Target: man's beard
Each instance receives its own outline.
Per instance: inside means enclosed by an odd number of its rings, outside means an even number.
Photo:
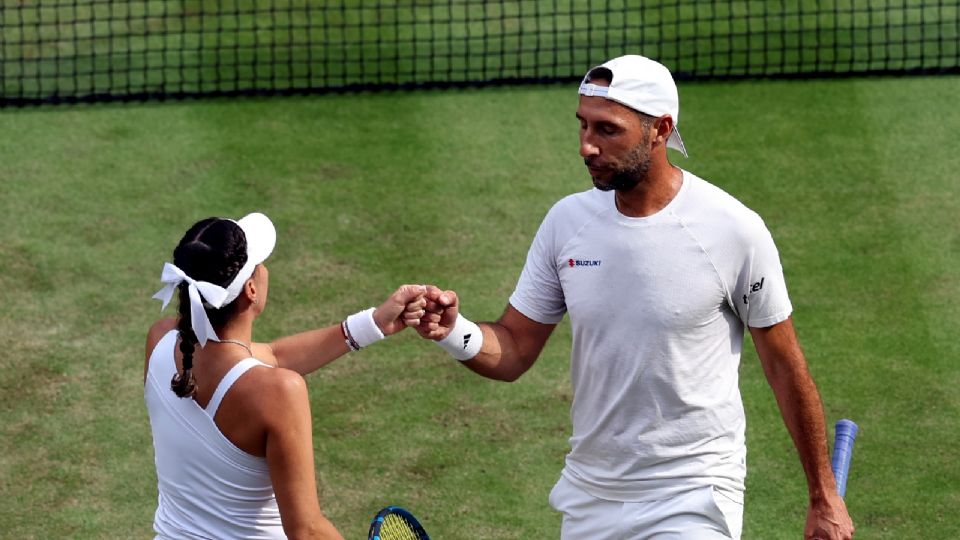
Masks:
[[[613,176],[608,180],[601,180],[596,177],[592,177],[594,186],[602,191],[615,190],[621,192],[629,191],[646,179],[652,164],[652,160],[648,148],[648,142],[644,141],[631,150],[622,164],[618,164],[613,170]]]

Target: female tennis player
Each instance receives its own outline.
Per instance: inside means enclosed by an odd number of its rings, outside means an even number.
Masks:
[[[371,344],[418,321],[424,305],[422,285],[405,285],[396,290],[382,305],[349,316],[342,323],[278,339],[270,343],[252,343],[253,323],[264,309],[268,295],[268,272],[263,263],[275,247],[276,231],[268,217],[255,213],[238,220],[209,218],[192,225],[174,251],[172,263],[165,263],[161,279],[165,286],[154,296],[166,305],[178,292],[179,316],[158,321],[150,328],[146,342],[145,399],[152,427],[159,494],[154,523],[156,538],[343,539],[321,510],[316,490],[310,409],[304,376],[348,352]]]

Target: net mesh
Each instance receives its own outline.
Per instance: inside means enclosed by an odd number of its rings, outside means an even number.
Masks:
[[[960,0],[820,0],[816,1],[598,0],[436,0],[4,0],[0,13],[0,104],[159,98],[216,95],[291,93],[571,80],[579,78],[589,67],[619,54],[638,53],[660,60],[681,79],[720,77],[832,76],[873,73],[939,73],[960,71]]]

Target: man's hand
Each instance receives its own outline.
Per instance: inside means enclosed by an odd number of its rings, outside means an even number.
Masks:
[[[804,535],[805,540],[849,540],[853,537],[854,527],[848,513],[843,499],[836,494],[832,494],[820,502],[813,502],[809,509]]]
[[[444,291],[433,285],[427,285],[424,297],[425,301],[424,312],[421,318],[414,324],[407,324],[416,327],[417,332],[424,338],[438,341],[446,337],[455,324],[459,313],[459,303],[457,295],[454,291]]]
[[[402,330],[406,327],[419,325],[427,302],[425,295],[427,288],[423,285],[402,285],[389,298],[374,311],[373,316],[375,323],[386,337]]]

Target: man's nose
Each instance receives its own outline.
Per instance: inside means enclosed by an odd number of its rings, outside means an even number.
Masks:
[[[599,155],[600,152],[599,147],[594,144],[585,134],[581,134],[580,141],[580,153],[581,157],[586,158],[593,156]]]

